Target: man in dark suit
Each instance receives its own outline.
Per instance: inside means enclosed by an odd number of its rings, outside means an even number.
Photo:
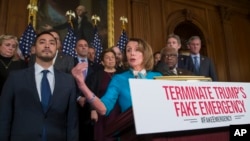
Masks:
[[[187,70],[182,68],[178,68],[177,66],[178,60],[178,53],[177,49],[176,49],[172,47],[164,47],[161,51],[161,61],[156,65],[155,70],[162,73],[162,75],[193,75],[193,73]]]
[[[0,140],[5,141],[78,141],[78,117],[76,99],[76,91],[75,82],[72,76],[66,73],[54,69],[53,64],[53,58],[55,57],[57,49],[56,46],[56,39],[50,32],[43,32],[38,34],[35,43],[36,62],[34,66],[11,73],[6,82],[3,88],[0,100]]]
[[[65,55],[62,51],[62,46],[59,34],[56,30],[51,30],[47,31],[50,32],[55,38],[57,42],[57,50],[55,58],[53,59],[54,67],[58,70],[68,73],[71,73],[71,70],[74,66],[74,58],[68,55]],[[31,55],[31,57],[29,61],[29,66],[33,66],[35,62],[35,54]]]
[[[217,81],[217,77],[213,62],[207,57],[205,56],[200,55],[201,44],[201,40],[199,36],[193,36],[188,40],[188,44],[187,45],[190,50],[190,55],[188,59],[188,70],[192,71],[196,75],[204,76],[209,77],[214,81]]]
[[[89,42],[89,43],[93,40],[94,34],[94,30],[93,26],[88,20],[87,15],[86,17],[87,11],[85,7],[86,6],[80,5],[76,8],[76,17],[72,19],[72,21],[74,32],[76,35],[78,39],[83,38]],[[43,28],[47,30],[56,29],[56,30],[60,30],[68,28],[70,24],[67,22],[60,25],[55,26],[53,27],[49,25],[44,26]]]
[[[86,99],[80,91],[80,89],[77,98],[78,105],[79,109],[79,141],[93,141],[93,123],[91,120],[91,108],[89,103],[87,103]],[[79,63],[85,62],[88,64],[88,68],[87,70],[83,72],[86,76],[86,77],[85,81],[88,86],[90,79],[91,74],[95,72],[98,69],[99,65],[93,62],[86,57],[88,57],[88,53],[89,45],[86,39],[79,39],[76,44],[75,50],[76,50],[78,56],[77,57],[75,60],[75,65]]]

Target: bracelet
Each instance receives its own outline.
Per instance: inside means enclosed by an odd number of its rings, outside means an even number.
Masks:
[[[96,95],[93,94],[92,98],[91,98],[87,100],[89,102],[87,103],[92,103],[95,99]]]

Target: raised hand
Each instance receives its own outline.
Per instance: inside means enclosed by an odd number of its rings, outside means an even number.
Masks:
[[[83,72],[87,69],[88,66],[87,63],[83,62],[85,63],[78,63],[71,71],[71,72],[73,76],[77,82],[78,83],[83,84],[81,83],[85,83],[84,82],[86,75],[85,77]]]

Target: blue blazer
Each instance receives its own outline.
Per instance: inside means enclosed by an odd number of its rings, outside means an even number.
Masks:
[[[50,101],[48,111],[44,113],[39,97],[36,86],[35,77],[34,66],[29,68],[25,69],[11,73],[8,78],[3,88],[2,94],[0,98],[0,141],[41,141],[41,136],[43,129],[44,125],[46,125],[47,132],[49,141],[78,141],[78,117],[76,101],[75,84],[73,77],[69,74],[64,73],[60,71],[54,70],[55,78],[55,85],[52,97]]]
[[[113,109],[115,105],[117,100],[120,106],[121,110],[122,113],[132,106],[132,102],[130,93],[129,82],[129,78],[134,78],[133,72],[130,70],[129,70],[122,73],[114,75],[108,87],[106,92],[102,98],[101,99],[102,103],[103,102],[107,109],[106,115],[110,115],[109,114]],[[154,72],[148,71],[146,77],[148,79],[154,79],[155,76],[163,76],[158,72]]]

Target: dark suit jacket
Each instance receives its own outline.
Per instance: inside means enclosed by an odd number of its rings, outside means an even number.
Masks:
[[[74,58],[70,56],[64,54],[63,52],[59,51],[56,58],[54,65],[55,69],[68,73],[71,73],[71,70],[74,66]],[[31,55],[28,65],[30,66],[34,66],[35,60],[36,55],[35,57],[35,55]]]
[[[178,68],[187,69],[187,62],[188,56],[179,54],[178,57]]]
[[[78,117],[75,91],[76,89],[74,80],[72,76],[68,74],[55,70],[54,69],[55,79],[55,85],[52,97],[50,101],[48,111],[44,113],[39,97],[37,88],[36,87],[34,67],[29,68],[25,69],[11,73],[8,78],[3,88],[2,95],[0,98],[0,141],[41,141],[41,136],[43,129],[44,125],[46,125],[47,133],[49,141],[78,141]]]
[[[197,75],[209,77],[214,81],[217,81],[217,77],[213,62],[208,58],[209,57],[203,56],[201,54],[200,59],[200,69],[198,73],[195,73],[195,69],[192,58],[190,55],[188,59],[188,64],[187,66],[188,70],[192,71],[195,75]]]
[[[166,63],[162,62],[160,62],[155,66],[154,71],[160,72],[162,75],[168,76],[172,75],[176,75],[176,74],[175,74],[169,70],[169,69]],[[194,75],[192,72],[186,69],[180,68],[176,68],[177,71],[177,75],[190,75]]]
[[[194,73],[188,70],[180,68],[176,68],[178,76],[179,75],[194,75]]]

